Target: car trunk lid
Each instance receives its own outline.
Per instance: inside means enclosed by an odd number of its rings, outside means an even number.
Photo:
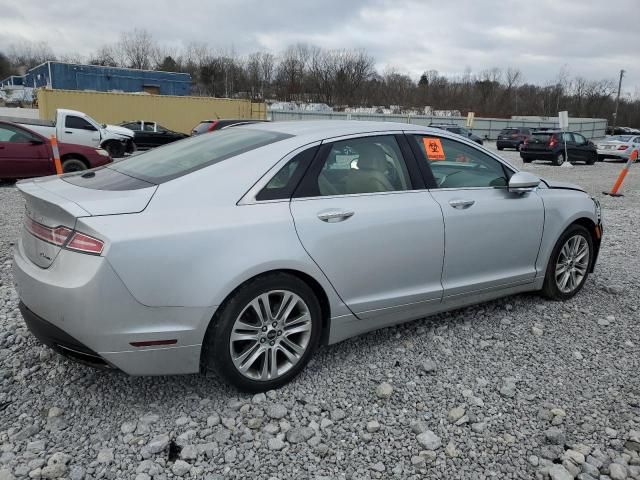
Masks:
[[[78,218],[91,216],[139,213],[145,209],[158,186],[150,184],[144,188],[108,190],[82,186],[69,182],[68,178],[51,176],[38,179],[18,182],[17,186],[25,199],[25,220],[21,238],[25,254],[33,263],[43,268],[48,268],[54,261],[61,249],[63,242],[58,241],[63,233],[74,229]],[[109,183],[123,187],[127,180],[112,178]],[[56,237],[56,228],[60,235]],[[79,178],[83,175],[72,175]],[[86,180],[91,179],[95,179],[95,175]],[[135,178],[135,182],[141,182]]]

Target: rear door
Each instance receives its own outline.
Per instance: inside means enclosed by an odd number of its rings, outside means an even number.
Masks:
[[[577,161],[584,161],[584,156],[582,150],[577,146],[572,133],[570,132],[563,132],[561,135],[561,146],[566,149],[567,160],[572,162]]]
[[[25,178],[49,175],[55,173],[48,145],[39,137],[14,125],[2,124],[0,128],[0,178]]]
[[[441,275],[444,250],[444,228],[441,208],[425,190],[403,135],[377,134],[344,138],[323,145],[314,162],[299,186],[291,202],[291,210],[300,240],[306,250],[323,271],[348,307],[359,317],[395,320],[408,318],[425,312],[431,302],[440,302],[442,294]],[[409,153],[405,160],[402,149]]]
[[[515,194],[509,192],[507,187],[512,171],[496,159],[473,146],[451,139],[420,135],[409,135],[418,158],[434,177],[436,186],[429,192],[442,208],[445,225],[445,254],[442,277],[445,299],[482,291],[504,288],[533,282],[536,275],[535,265],[541,241],[544,221],[544,206],[537,193]]]
[[[597,155],[595,147],[582,135],[578,133],[573,132],[574,146],[577,152],[580,156],[582,161],[596,160],[593,158]]]

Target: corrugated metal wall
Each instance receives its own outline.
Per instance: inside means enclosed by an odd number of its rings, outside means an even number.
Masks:
[[[181,73],[141,70],[91,65],[71,64],[56,62],[46,62],[29,70],[26,75],[26,85],[30,87],[44,87],[48,86],[55,89],[108,91],[143,92],[145,87],[156,87],[159,93],[165,95],[188,95],[191,90],[191,76],[186,73]]]
[[[189,134],[194,126],[202,120],[219,118],[262,119],[266,118],[266,106],[262,103],[253,103],[247,100],[224,99],[208,97],[197,97],[158,95],[146,95],[121,93],[39,89],[37,95],[41,119],[53,119],[57,108],[64,108],[81,111],[102,123],[118,124],[124,121],[139,120],[155,121],[167,128]]]
[[[431,123],[451,123],[464,126],[466,122],[466,117],[445,117],[401,115],[366,114],[335,112],[326,113],[320,112],[301,112],[269,110],[267,114],[268,118],[274,121],[299,120],[359,120],[408,123],[427,126]],[[496,139],[499,133],[503,128],[520,126],[527,127],[549,127],[554,128],[558,126],[557,120],[542,121],[532,120],[521,120],[486,118],[475,117],[473,132],[482,138]],[[586,138],[597,138],[604,137],[607,124],[607,119],[570,118],[569,130],[582,133]]]

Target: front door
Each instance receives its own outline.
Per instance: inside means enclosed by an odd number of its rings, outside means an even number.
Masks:
[[[41,137],[35,135],[14,125],[2,124],[0,128],[0,178],[25,178],[49,175],[55,173],[48,146]]]
[[[426,162],[434,176],[436,187],[429,191],[442,209],[445,223],[445,255],[442,278],[444,298],[532,282],[536,275],[535,265],[541,241],[544,219],[544,209],[542,201],[536,192],[521,194],[508,193],[507,184],[512,171],[496,159],[477,148],[451,139],[411,135],[422,162]]]
[[[67,143],[98,147],[100,144],[100,133],[97,128],[86,120],[80,117],[72,115],[66,115],[63,133],[64,137],[58,140],[62,142]]]
[[[398,140],[391,134],[344,139],[322,147],[319,155],[294,195],[290,206],[296,229],[304,248],[323,271],[348,307],[361,318],[390,318],[403,319],[425,309],[429,302],[440,302],[442,296],[441,275],[444,250],[444,229],[441,209],[426,190],[416,190],[408,170],[416,165],[407,165],[399,147]]]

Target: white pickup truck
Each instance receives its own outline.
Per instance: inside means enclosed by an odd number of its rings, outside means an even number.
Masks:
[[[84,145],[94,147],[100,147],[108,151],[112,158],[122,157],[126,153],[131,153],[136,150],[134,139],[135,133],[130,129],[118,126],[101,124],[86,114],[78,111],[63,109],[56,109],[56,121],[53,121],[8,117],[0,117],[1,120],[7,120],[24,126],[48,138],[55,134],[58,141],[64,143]]]

